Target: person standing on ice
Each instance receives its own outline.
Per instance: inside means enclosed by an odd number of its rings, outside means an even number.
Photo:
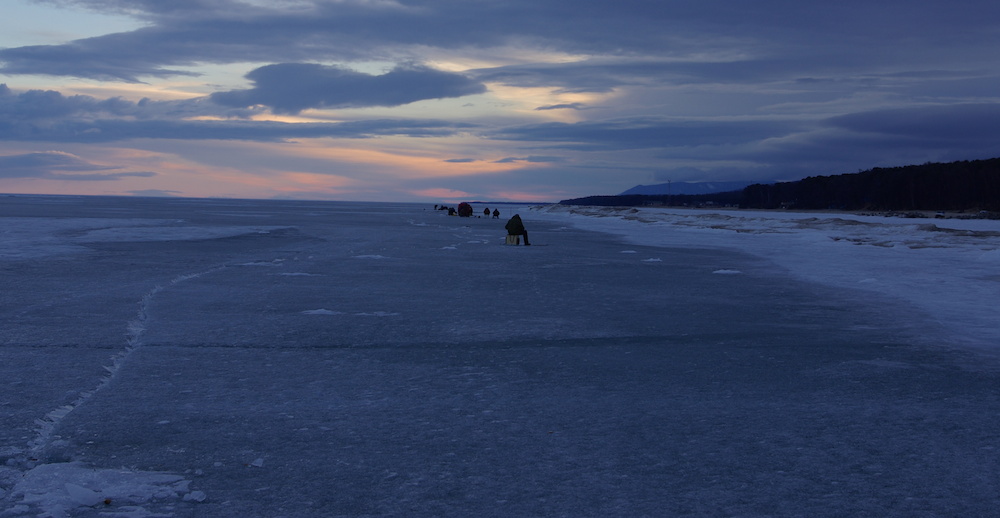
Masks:
[[[509,235],[514,236],[523,236],[524,241],[524,245],[529,246],[530,244],[528,240],[528,234],[518,213],[516,214],[506,223],[505,227]]]

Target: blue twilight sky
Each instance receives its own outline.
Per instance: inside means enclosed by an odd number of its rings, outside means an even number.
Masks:
[[[1000,3],[963,0],[726,1],[707,0],[3,0],[0,37],[0,192],[158,195],[436,202],[468,199],[546,201],[596,194],[615,194],[638,184],[691,181],[765,181],[854,172],[870,167],[1000,157]]]

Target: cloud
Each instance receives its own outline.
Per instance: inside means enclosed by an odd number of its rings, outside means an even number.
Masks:
[[[595,49],[602,48],[643,49],[667,32],[650,13],[641,14],[640,6],[603,5],[598,2],[568,3],[515,0],[499,3],[475,3],[441,0],[412,5],[401,2],[319,1],[299,2],[291,8],[278,2],[266,5],[224,0],[170,2],[97,0],[61,0],[60,4],[128,14],[144,21],[146,26],[133,31],[77,40],[63,44],[16,47],[0,50],[1,74],[43,74],[138,82],[142,76],[155,77],[189,74],[182,68],[193,63],[213,63],[315,61],[411,61],[414,47],[445,49],[498,46],[548,41],[552,47]],[[622,33],[617,26],[624,22],[643,25],[635,28],[645,36]],[[562,23],[552,24],[551,16],[558,15]]]
[[[807,56],[758,57],[745,55],[736,55],[698,60],[679,60],[647,55],[625,56],[614,55],[562,63],[529,63],[470,70],[470,76],[487,83],[495,82],[518,87],[556,87],[562,92],[611,92],[623,86],[650,87],[734,84],[746,85],[751,84],[765,85],[775,82],[793,82],[804,76],[826,77],[831,74],[843,80],[843,71],[837,64]],[[577,109],[583,107],[578,103],[542,106],[538,109],[570,108]]]
[[[41,152],[0,156],[0,171],[24,171],[40,169],[54,170],[88,171],[118,169],[112,166],[100,166],[92,164],[72,154],[58,151]]]
[[[492,161],[492,163],[503,164],[520,162],[535,163],[541,163],[560,162],[565,159],[561,157],[549,156],[530,156],[526,157],[507,157]],[[444,160],[444,162],[453,163],[466,163],[479,162],[481,159],[469,158],[454,158]]]
[[[411,191],[412,194],[418,196],[428,198],[439,198],[445,200],[456,200],[467,199],[472,195],[468,192],[453,189],[436,187],[436,188],[415,189]]]
[[[116,97],[101,100],[87,95],[79,95],[67,96],[55,90],[29,90],[17,93],[4,84],[0,84],[0,128],[5,123],[57,120],[93,120],[99,118],[126,118],[139,120],[158,119],[182,119],[200,116],[247,118],[261,110],[223,108],[202,98],[189,99],[176,101],[155,101],[145,98],[135,102]]]
[[[517,162],[538,163],[549,163],[560,162],[564,160],[562,157],[548,156],[530,156],[526,157],[506,157],[495,161],[494,163],[513,163]]]
[[[9,121],[37,119],[50,119],[77,116],[84,114],[104,114],[118,116],[135,114],[136,104],[116,98],[100,101],[88,96],[79,95],[71,96],[65,96],[59,92],[50,90],[31,90],[21,93],[16,93],[4,84],[0,84],[0,120]]]
[[[534,109],[537,111],[541,111],[561,109],[568,109],[579,110],[584,108],[585,104],[577,102],[572,103],[567,103],[551,105],[541,106]]]
[[[677,120],[649,117],[573,123],[549,123],[529,125],[500,129],[489,134],[493,139],[548,143],[546,147],[582,150],[616,150],[702,146],[714,146],[742,144],[790,134],[802,125],[798,122],[777,120]]]
[[[93,173],[93,171],[107,171],[119,169],[121,167],[96,165],[70,153],[55,151],[42,152],[0,156],[0,178],[36,178],[81,181],[102,181],[115,180],[127,177],[151,177],[157,174],[152,172],[131,172]]]
[[[831,126],[859,133],[876,134],[943,144],[952,146],[957,142],[988,141],[1000,141],[1000,103],[960,104],[924,106],[866,111],[834,117],[827,121]]]
[[[117,180],[129,177],[138,177],[147,178],[157,176],[157,173],[151,172],[125,172],[121,173],[97,174],[67,174],[51,173],[39,176],[39,178],[50,179],[78,181],[104,181]]]
[[[143,190],[135,190],[125,191],[135,196],[144,197],[171,197],[184,194],[180,191],[157,189],[145,189]]]
[[[428,119],[378,119],[332,123],[292,123],[243,120],[255,110],[238,109],[233,111],[202,99],[178,101],[153,101],[146,99],[134,102],[118,98],[99,100],[85,95],[65,96],[55,91],[32,90],[17,93],[0,83],[0,139],[17,141],[82,142],[107,142],[143,138],[165,139],[279,141],[298,138],[368,138],[380,136],[401,135],[416,137],[442,137],[474,128],[476,124]],[[238,118],[219,120],[188,120],[199,115],[229,116]]]
[[[128,14],[142,20],[147,26],[132,31],[77,40],[57,45],[38,45],[0,49],[1,74],[42,74],[137,82],[142,78],[193,74],[183,68],[194,63],[231,63],[309,61],[411,61],[419,48],[431,49],[482,48],[502,46],[521,46],[571,49],[575,51],[622,52],[649,51],[653,39],[655,48],[662,48],[671,40],[661,22],[670,20],[661,9],[651,13],[647,6],[605,5],[599,2],[538,2],[515,0],[499,3],[474,3],[443,0],[424,2],[419,5],[390,1],[298,2],[290,8],[278,2],[267,5],[233,1],[187,1],[181,2],[61,0],[60,4]],[[620,31],[621,24],[637,25],[635,34]],[[550,23],[553,16],[559,17],[561,23]]]
[[[0,49],[0,73],[57,75],[138,82],[142,78],[193,74],[184,68],[196,63],[409,61],[425,50],[483,49],[504,47],[542,49],[571,54],[628,58],[653,57],[692,69],[703,64],[702,74],[756,74],[800,67],[834,69],[848,63],[890,67],[925,67],[951,63],[951,51],[964,50],[967,58],[990,64],[998,39],[993,22],[1000,13],[1000,6],[985,2],[957,7],[939,2],[891,0],[879,2],[852,0],[824,4],[767,0],[745,5],[717,0],[689,3],[625,0],[611,3],[599,0],[508,0],[504,2],[467,2],[451,0],[404,1],[301,1],[289,2],[113,0],[49,0],[58,4],[132,16],[146,24],[141,29],[51,45],[37,45]],[[610,74],[598,73],[590,85],[580,73],[569,87],[599,88],[615,76],[648,77],[663,72],[650,66],[618,68]],[[506,79],[514,81],[515,68],[505,69]],[[566,74],[574,67],[558,67]],[[880,52],[863,52],[877,46]]]
[[[101,143],[204,151],[179,157],[196,164],[241,171],[249,159],[206,150],[229,147],[217,141],[278,142],[309,138],[360,139],[406,136],[363,144],[370,152],[362,164],[330,161],[331,154],[316,153],[317,170],[365,169],[361,185],[389,172],[383,157],[419,156],[486,171],[449,187],[471,193],[489,181],[492,192],[519,188],[619,192],[660,172],[694,179],[783,179],[934,160],[983,158],[1000,153],[1000,114],[994,104],[1000,81],[995,68],[1000,4],[987,2],[943,3],[924,0],[847,0],[823,3],[768,0],[744,4],[728,1],[674,2],[575,0],[480,2],[452,0],[34,0],[39,2],[133,17],[142,28],[48,45],[13,46],[0,50],[0,74],[61,77],[151,83],[150,91],[216,91],[203,97],[178,101],[107,99],[42,90],[15,92],[0,85],[0,142]],[[298,150],[260,145],[255,174],[285,175]],[[261,121],[267,113],[293,114],[314,108],[340,110],[341,123]],[[21,174],[113,178],[126,169],[86,169],[24,168]],[[411,105],[420,100],[456,98],[485,93],[463,108],[454,103]],[[243,85],[224,84],[233,70],[250,70]],[[226,65],[210,78],[190,79],[215,65]],[[374,64],[389,64],[380,76],[361,72]],[[155,187],[173,188],[164,173]],[[379,113],[378,119],[358,120],[366,113]],[[424,137],[457,138],[429,143]]]
[[[196,76],[197,74],[179,69],[169,69],[142,59],[137,46],[148,47],[155,38],[147,36],[160,32],[155,29],[141,29],[132,33],[117,34],[85,39],[62,45],[38,45],[0,49],[0,62],[5,63],[0,69],[0,74],[12,75],[23,74],[32,74],[75,77],[99,80],[123,81],[138,84],[142,76],[162,77],[173,76]],[[159,60],[169,62],[175,61],[167,56],[155,56]]]
[[[482,93],[487,90],[482,84],[460,75],[414,65],[399,66],[382,75],[369,75],[340,67],[301,63],[286,63],[263,66],[252,71],[245,76],[255,84],[253,88],[211,94],[212,101],[222,105],[241,108],[256,105],[266,105],[277,113],[296,113],[309,108],[350,108],[380,106],[387,107],[403,105],[422,100],[448,98]]]
[[[740,163],[745,171],[754,171],[753,179],[795,180],[805,176],[850,173],[875,167],[890,167],[922,163],[993,158],[1000,155],[1000,104],[970,103],[950,105],[936,105],[860,111],[816,121],[784,136],[759,141],[747,146],[715,149],[715,159]],[[735,177],[732,165],[707,168],[711,177],[723,179]],[[675,148],[667,152],[672,159],[681,155]]]
[[[455,123],[433,120],[371,120],[336,123],[289,123],[270,121],[180,121],[163,120],[141,121],[107,119],[91,121],[74,120],[44,125],[5,125],[0,122],[0,139],[26,141],[69,142],[95,143],[139,139],[226,140],[276,142],[300,138],[369,138],[383,136],[438,137],[449,136],[474,126],[470,124]]]

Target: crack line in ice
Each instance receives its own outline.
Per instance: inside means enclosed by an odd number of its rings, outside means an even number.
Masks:
[[[224,265],[193,274],[180,275],[171,280],[166,286],[158,285],[145,294],[139,301],[139,307],[136,318],[127,323],[126,347],[111,357],[111,364],[103,367],[107,373],[99,381],[95,388],[81,393],[76,400],[69,404],[61,406],[49,412],[42,418],[36,420],[37,430],[37,435],[29,444],[29,451],[32,458],[40,459],[51,441],[52,435],[57,427],[65,417],[111,383],[124,363],[134,350],[141,346],[142,336],[146,330],[149,317],[148,309],[154,297],[165,289],[195,278],[224,269]]]

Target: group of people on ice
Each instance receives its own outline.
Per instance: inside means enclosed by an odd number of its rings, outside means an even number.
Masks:
[[[505,228],[509,236],[517,236],[523,239],[525,246],[530,245],[527,232],[519,215],[516,214],[506,223]],[[457,215],[461,217],[471,217],[474,211],[471,205],[466,202],[462,202],[456,208],[443,205],[434,205],[435,210],[447,210],[449,215]],[[486,207],[483,212],[483,216],[489,218],[492,213],[492,219],[499,219],[500,213],[499,209],[494,209],[491,214],[490,208]]]
[[[435,210],[447,210],[449,215],[457,215],[461,217],[471,217],[474,211],[471,205],[466,202],[462,202],[456,208],[443,205],[435,205]],[[499,219],[500,213],[499,209],[494,209],[492,213],[492,219]],[[483,212],[483,216],[489,218],[491,213],[488,207],[486,207]]]

